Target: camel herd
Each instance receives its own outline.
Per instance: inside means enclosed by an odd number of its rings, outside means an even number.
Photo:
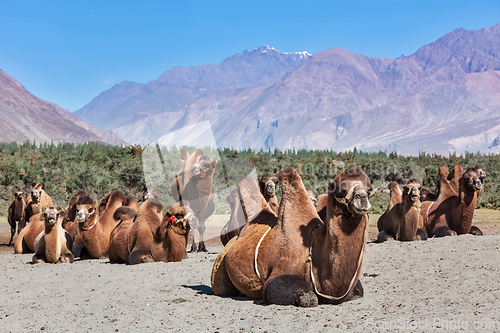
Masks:
[[[213,264],[211,283],[214,294],[221,296],[235,296],[240,294],[274,304],[308,307],[323,303],[337,304],[363,295],[363,288],[359,279],[368,235],[371,183],[367,175],[358,167],[348,167],[328,182],[328,192],[317,197],[310,189],[306,189],[297,171],[291,167],[285,167],[276,174],[267,173],[257,179],[249,176],[240,180],[227,197],[230,208],[230,218],[219,234],[224,247]],[[206,156],[199,148],[191,156],[186,149],[181,151],[181,167],[171,187],[172,196],[177,202],[166,209],[153,191],[145,192],[141,206],[137,200],[116,189],[97,202],[82,191],[69,201],[68,207],[64,209],[53,204],[42,183],[34,184],[33,189],[25,202],[22,191],[17,190],[7,212],[12,234],[8,245],[14,245],[14,253],[34,253],[32,263],[72,263],[77,258],[85,259],[109,257],[110,262],[132,264],[152,262],[177,262],[186,257],[188,241],[192,242],[191,251],[207,251],[204,242],[205,222],[214,210],[212,187],[217,162]],[[444,166],[439,168],[435,192],[422,188],[416,179],[410,179],[401,190],[396,182],[389,183],[390,201],[386,210],[380,217],[377,224],[379,232],[376,243],[391,239],[402,241],[425,240],[429,237],[466,234],[482,235],[480,229],[472,225],[472,219],[478,196],[483,192],[486,174],[480,166],[463,171],[459,164],[449,173]],[[281,187],[281,202],[276,197],[277,185]],[[193,231],[199,233],[199,243],[194,242]],[[19,236],[12,243],[17,223]]]

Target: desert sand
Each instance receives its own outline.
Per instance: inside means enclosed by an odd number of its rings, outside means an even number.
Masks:
[[[347,330],[352,332],[373,331],[455,331],[500,332],[500,223],[489,222],[480,226],[486,234],[480,238],[468,235],[412,242],[389,241],[382,244],[369,243],[366,248],[361,278],[365,293],[365,297],[338,305],[323,305],[313,308],[299,308],[288,306],[265,305],[260,301],[242,297],[224,298],[213,295],[210,285],[210,276],[213,263],[222,247],[216,238],[207,244],[210,252],[190,254],[189,258],[177,263],[151,263],[132,266],[110,263],[107,259],[76,261],[72,264],[31,264],[32,254],[14,255],[12,249],[2,245],[0,252],[1,278],[3,282],[0,294],[0,332],[268,332],[328,332]],[[3,220],[0,224],[0,244],[8,241],[8,225]],[[371,225],[370,240],[376,238],[376,227]],[[220,229],[220,225],[211,225],[212,237]]]

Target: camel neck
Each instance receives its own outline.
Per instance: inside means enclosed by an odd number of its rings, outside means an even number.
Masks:
[[[86,227],[79,223],[79,231],[84,241],[86,247],[88,251],[92,258],[99,258],[103,253],[100,243],[102,236],[100,221],[99,217],[96,212],[94,216],[94,219],[90,220],[86,223]],[[109,238],[108,241],[109,244]]]
[[[459,196],[460,202],[458,202],[459,206],[459,210],[461,215],[461,223],[457,226],[459,230],[456,230],[458,234],[465,234],[469,232],[471,226],[475,208],[477,203],[477,191],[471,191],[466,189],[462,179],[461,179],[460,183],[460,187]]]
[[[412,203],[405,200],[404,204],[402,204],[402,216],[403,222],[400,226],[398,233],[399,234],[397,238],[399,240],[413,240],[415,237],[417,229],[420,216],[420,205],[421,205],[419,201]]]
[[[45,244],[46,257],[48,262],[54,263],[58,262],[61,255],[60,236],[61,232],[64,233],[60,220],[55,225],[51,226],[45,226],[45,232],[44,236],[46,245]]]

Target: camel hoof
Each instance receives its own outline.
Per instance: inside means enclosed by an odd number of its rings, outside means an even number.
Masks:
[[[206,248],[204,243],[202,242],[200,242],[198,247],[198,251],[196,252],[208,252]]]
[[[188,253],[195,253],[197,252],[197,248],[196,244],[193,243],[190,250],[189,249]]]
[[[481,230],[477,227],[475,226],[471,226],[469,233],[470,234],[477,236],[482,236],[483,234]]]
[[[307,292],[302,295],[299,298],[297,302],[297,306],[304,307],[313,307],[318,306],[318,299],[316,295],[312,292]]]
[[[418,240],[422,240],[424,241],[428,239],[427,232],[422,228],[418,228],[416,234],[416,239]]]

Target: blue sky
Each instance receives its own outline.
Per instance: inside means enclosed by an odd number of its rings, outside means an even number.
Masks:
[[[0,68],[22,84],[34,95],[74,111],[84,106],[100,93],[123,81],[147,82],[156,79],[164,72],[176,66],[193,66],[210,63],[217,64],[233,54],[268,44],[282,52],[306,51],[313,53],[335,47],[344,48],[367,56],[395,58],[402,54],[410,55],[420,47],[433,41],[456,28],[479,29],[500,23],[500,1],[358,1],[354,0],[336,1],[271,1],[220,1],[216,0],[196,1],[187,0],[177,1],[16,1],[0,0]]]

